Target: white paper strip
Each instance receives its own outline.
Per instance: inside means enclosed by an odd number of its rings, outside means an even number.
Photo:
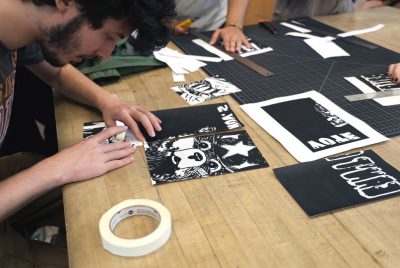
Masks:
[[[311,30],[295,25],[285,22],[281,22],[280,24],[287,27],[292,29],[293,30],[303,33],[310,33],[311,31]]]
[[[310,39],[311,38],[319,38],[321,37],[309,34],[298,32],[289,32],[284,35],[290,36],[304,38]]]
[[[359,35],[371,32],[377,31],[383,28],[384,26],[384,24],[378,24],[378,25],[368,28],[362,29],[346,32],[337,35],[340,37],[347,37],[352,36]]]
[[[198,39],[194,39],[191,41],[200,46],[211,53],[221,58],[225,61],[233,60],[233,58],[227,54],[218,49],[204,41],[205,40]]]

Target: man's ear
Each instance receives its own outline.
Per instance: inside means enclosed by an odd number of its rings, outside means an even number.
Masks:
[[[57,9],[61,12],[65,12],[73,6],[75,5],[75,2],[72,0],[55,0],[55,4]]]

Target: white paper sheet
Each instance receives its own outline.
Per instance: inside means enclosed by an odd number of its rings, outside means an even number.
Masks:
[[[298,161],[303,162],[310,161],[325,157],[356,148],[382,142],[388,139],[357,118],[346,112],[321,94],[315,91],[310,91],[304,93],[290,96],[277,98],[257,103],[241,105],[242,109],[265,130],[282,144]],[[317,118],[326,117],[321,120],[337,130],[338,135],[334,135],[329,137],[322,137],[316,141],[322,144],[327,141],[331,142],[336,139],[336,144],[325,145],[316,151],[310,150],[310,144],[315,144],[308,141],[308,145],[302,142],[295,136],[285,128],[269,114],[263,108],[263,107],[295,100],[300,100],[303,99],[311,99],[325,109],[325,115],[319,111],[314,114]],[[343,142],[343,137],[339,137],[344,129],[352,129],[361,133],[367,137],[357,139],[355,138],[349,139],[344,143],[340,142],[340,138]],[[296,111],[292,114],[294,119],[303,116]],[[304,125],[307,131],[318,132],[309,126]],[[346,135],[352,137],[357,137],[351,133]],[[319,133],[311,133],[314,135],[319,135]],[[287,114],[292,111],[286,111]]]
[[[172,71],[172,74],[173,80],[175,83],[180,82],[184,82],[186,81],[185,76],[184,74],[178,74]]]
[[[348,53],[332,41],[330,41],[324,38],[312,38],[310,39],[305,39],[304,42],[308,45],[324,58],[324,59],[332,57],[349,56],[351,55]]]

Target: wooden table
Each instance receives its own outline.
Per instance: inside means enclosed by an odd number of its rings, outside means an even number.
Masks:
[[[388,267],[400,267],[400,203],[398,197],[336,212],[313,218],[307,216],[273,175],[272,168],[293,164],[297,161],[275,140],[251,120],[231,97],[224,97],[211,102],[228,101],[269,164],[268,168],[227,175],[152,186],[146,165],[144,149],[140,149],[136,154],[134,164],[109,173],[99,178],[64,186],[64,198],[70,267],[175,267]],[[162,248],[144,257],[132,258],[114,256],[102,248],[98,227],[99,220],[103,213],[121,201],[134,198],[152,199],[165,205],[172,213],[173,231],[169,240]],[[164,68],[136,75],[129,76],[116,83],[106,87],[109,91],[114,92],[124,99],[139,104],[146,109],[153,110],[189,106],[169,88],[173,85],[170,69]],[[396,51],[400,51],[400,10],[385,7],[365,12],[344,14],[337,16],[319,18],[319,20],[346,31],[368,27],[382,22],[386,25],[382,30],[362,36],[366,39]],[[100,114],[58,96],[55,99],[58,139],[60,150],[81,140],[83,122],[101,120]],[[144,217],[123,223],[118,228],[118,234],[125,237],[139,236],[151,231],[156,224]],[[370,146],[388,162],[400,170],[400,137],[383,144]],[[189,82],[206,77],[205,73],[198,72],[186,77]]]

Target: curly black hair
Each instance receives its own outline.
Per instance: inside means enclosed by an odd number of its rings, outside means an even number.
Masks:
[[[119,20],[126,20],[129,26],[136,30],[136,34],[130,38],[130,41],[137,52],[145,55],[149,55],[155,50],[162,48],[167,44],[170,38],[171,30],[171,21],[175,16],[175,0],[75,0],[81,12],[83,17],[87,19],[92,28],[97,29],[101,28],[105,20],[109,18]],[[48,5],[55,6],[55,0],[31,0],[34,4],[39,6],[44,5]]]

